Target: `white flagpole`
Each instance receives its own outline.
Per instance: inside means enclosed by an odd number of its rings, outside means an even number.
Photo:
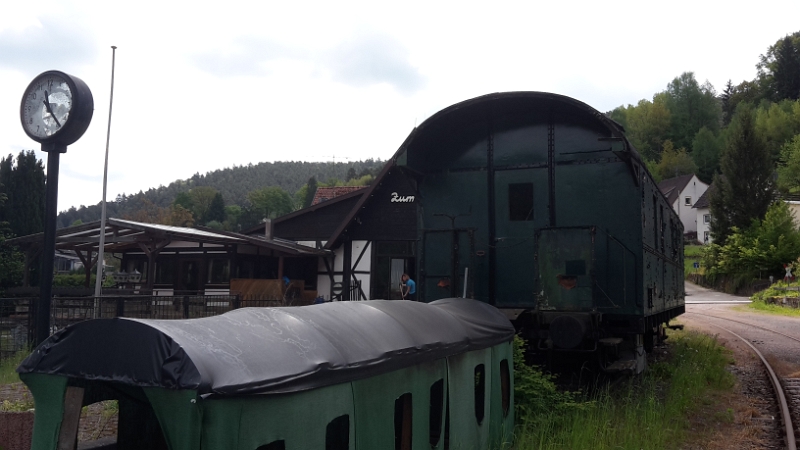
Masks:
[[[110,97],[109,111],[105,157],[101,219],[98,250],[97,269],[95,289],[95,297],[94,318],[99,318],[99,299],[102,294],[102,283],[103,263],[105,244],[105,230],[107,217],[106,208],[107,183],[108,161],[111,121],[113,101],[114,81],[115,57],[116,46],[111,46],[112,50],[111,92]]]

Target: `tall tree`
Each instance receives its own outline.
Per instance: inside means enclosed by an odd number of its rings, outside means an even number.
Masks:
[[[747,229],[754,220],[763,218],[773,198],[773,168],[770,156],[760,136],[756,133],[753,108],[748,104],[741,104],[731,123],[727,144],[721,155],[721,174],[714,177],[713,185],[715,186],[710,198],[710,208],[712,216],[711,231],[715,241],[722,245],[735,227],[741,230]]]
[[[692,157],[697,167],[697,172],[698,178],[707,183],[711,183],[713,179],[713,175],[719,170],[719,163],[720,153],[723,145],[721,137],[717,136],[706,127],[702,127],[696,135],[692,143]]]
[[[699,130],[704,126],[716,133],[720,128],[721,123],[722,109],[713,86],[707,82],[700,86],[692,72],[685,72],[669,83],[666,92],[666,106],[670,113],[671,120],[670,125],[670,137],[676,147],[690,148],[692,141]]]
[[[3,185],[7,200],[0,210],[0,221],[8,221],[10,230],[13,235],[20,236],[42,232],[44,227],[45,191],[45,175],[43,163],[35,157],[35,153],[31,151],[21,151],[14,162],[12,154],[0,161],[0,181]]]
[[[768,92],[767,93],[770,99],[777,102],[784,99],[797,100],[800,96],[800,32],[796,32],[791,35],[787,35],[768,48],[767,54],[760,56],[760,61],[757,66],[759,70],[759,76]]]
[[[781,190],[794,193],[800,191],[800,133],[790,141],[783,145],[781,152],[780,164],[778,168],[778,183]]]
[[[216,189],[208,186],[199,186],[189,190],[189,195],[191,199],[192,208],[192,212],[197,223],[205,223],[209,221],[208,216],[211,206],[211,204],[218,192]]]
[[[667,139],[663,145],[664,149],[660,160],[656,167],[659,179],[666,179],[684,175],[696,173],[697,167],[691,157],[684,148],[675,149],[671,141]]]
[[[5,288],[19,285],[22,281],[24,266],[24,256],[14,247],[9,245],[5,242],[6,238],[10,233],[8,222],[0,221],[0,292]],[[0,209],[2,209],[8,197],[3,192],[3,185],[0,183]]]
[[[307,189],[303,203],[303,207],[307,207],[310,206],[314,198],[317,188],[317,182],[316,177],[311,176],[306,185]]]
[[[794,136],[800,133],[800,101],[783,100],[777,103],[772,103],[762,102],[760,107],[756,109],[755,123],[756,131],[764,140],[766,146],[772,157],[773,162],[779,161],[781,147]]]
[[[659,161],[662,142],[666,139],[670,124],[670,111],[665,107],[664,96],[655,96],[653,102],[643,99],[634,107],[629,107],[626,116],[628,126],[627,135],[639,152],[648,160]]]
[[[248,198],[251,206],[250,208],[253,213],[260,216],[260,218],[266,218],[273,219],[292,212],[294,204],[290,195],[285,191],[278,187],[269,187],[254,191],[248,194]]]
[[[220,223],[224,222],[226,210],[225,209],[225,204],[222,196],[218,191],[213,198],[210,205],[206,218],[206,222],[216,221]]]

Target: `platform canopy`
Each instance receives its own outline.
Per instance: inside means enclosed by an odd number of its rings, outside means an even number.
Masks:
[[[439,300],[429,304],[398,300],[378,300],[358,302],[340,302],[291,308],[246,308],[207,318],[184,320],[100,319],[78,323],[56,333],[39,346],[18,368],[18,372],[57,375],[78,379],[113,382],[131,386],[194,390],[200,395],[232,395],[293,392],[359,379],[472,350],[487,348],[513,339],[514,328],[505,316],[494,307],[475,300],[457,298]]]

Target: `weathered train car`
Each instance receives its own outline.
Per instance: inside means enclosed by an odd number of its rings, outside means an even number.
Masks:
[[[607,355],[626,350],[628,356],[607,369],[643,370],[644,351],[660,334],[660,326],[684,311],[682,224],[662,195],[620,125],[584,103],[564,96],[537,92],[511,92],[483,96],[455,104],[433,115],[412,132],[395,155],[395,163],[416,181],[418,197],[418,287],[421,300],[463,295],[500,307],[543,348],[566,351],[592,351],[607,346]]]
[[[81,407],[103,400],[119,400],[119,423],[116,449],[227,450],[410,449],[490,449],[510,441],[514,420],[512,337],[515,329],[498,309],[474,300],[447,299],[427,304],[404,301],[343,302],[292,308],[246,308],[209,318],[167,321],[131,319],[102,319],[78,323],[54,334],[19,366],[20,376],[32,391],[36,410],[32,450],[74,449]]]

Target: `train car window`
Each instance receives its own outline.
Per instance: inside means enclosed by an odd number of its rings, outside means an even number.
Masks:
[[[442,416],[444,405],[444,385],[443,378],[433,383],[430,389],[430,400],[429,425],[430,445],[434,447],[439,444],[442,428]]]
[[[278,440],[264,445],[260,446],[255,450],[285,450],[285,441],[283,440]]]
[[[334,419],[327,425],[326,432],[326,439],[325,450],[349,450],[349,435],[350,431],[349,422],[349,415],[343,415]]]
[[[501,396],[501,401],[503,413],[503,417],[507,417],[509,412],[510,406],[510,379],[509,364],[507,359],[503,359],[500,363],[500,374]]]
[[[412,446],[412,398],[411,393],[405,393],[395,400],[395,406],[394,422],[395,438],[395,450],[411,450]]]
[[[485,405],[485,366],[482,364],[475,366],[474,375],[475,384],[474,389],[474,403],[476,420],[479,425],[482,423],[485,413],[484,409]]]
[[[517,183],[508,185],[509,221],[529,221],[533,220],[533,209],[534,205],[533,188],[533,183]]]

